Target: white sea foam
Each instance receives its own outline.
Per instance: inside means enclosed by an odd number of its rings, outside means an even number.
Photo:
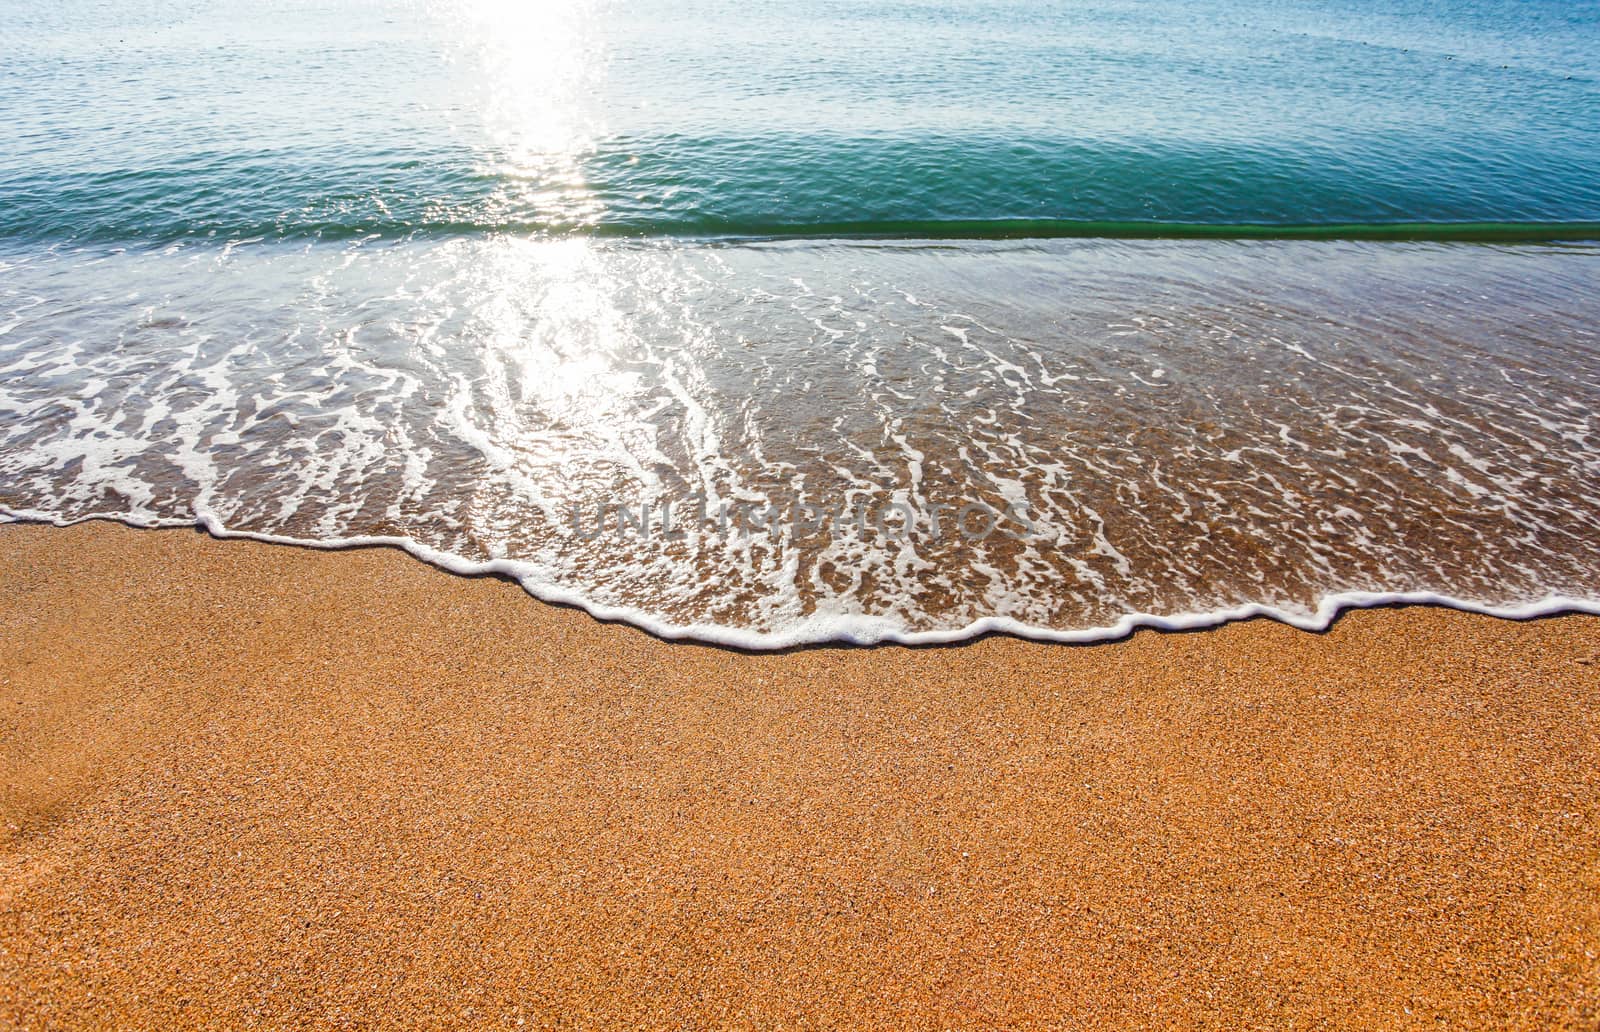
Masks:
[[[1348,610],[1404,606],[1434,606],[1510,620],[1529,620],[1571,613],[1600,615],[1600,600],[1556,596],[1514,605],[1494,605],[1427,591],[1393,592],[1348,591],[1324,595],[1309,614],[1254,602],[1210,611],[1170,614],[1128,613],[1110,625],[1066,630],[1032,625],[1006,617],[983,617],[963,626],[937,630],[912,630],[896,620],[861,614],[833,614],[803,618],[777,631],[760,631],[707,623],[681,624],[664,621],[645,608],[599,604],[581,592],[546,581],[547,574],[527,563],[509,559],[477,561],[446,553],[406,538],[370,536],[308,540],[254,532],[229,530],[211,513],[200,513],[192,523],[164,520],[140,522],[117,516],[90,516],[65,521],[45,514],[0,507],[0,522],[27,522],[66,526],[97,520],[119,522],[143,529],[168,529],[198,526],[217,539],[237,539],[331,551],[379,547],[397,548],[432,566],[462,576],[504,576],[517,582],[533,597],[545,603],[579,608],[600,621],[630,624],[660,639],[690,641],[748,651],[769,651],[823,644],[870,646],[884,644],[919,646],[957,644],[990,635],[1006,635],[1045,643],[1082,645],[1120,640],[1142,629],[1162,631],[1195,631],[1252,619],[1271,619],[1307,632],[1322,633]]]
[[[1600,371],[1593,334],[1598,256],[1582,249],[1223,243],[668,246],[501,239],[232,247],[221,264],[210,244],[117,256],[91,250],[10,257],[0,306],[0,506],[12,517],[62,523],[97,517],[320,547],[391,544],[451,571],[510,575],[535,595],[669,636],[766,649],[820,641],[933,643],[998,632],[1060,642],[1106,640],[1142,627],[1180,629],[1261,615],[1317,630],[1346,607],[1425,602],[1507,617],[1593,609],[1600,594]],[[831,522],[821,534],[798,534],[792,510],[803,504],[913,513],[915,534]],[[947,529],[963,505],[1026,509],[1028,533],[968,537]],[[672,539],[617,518],[669,502],[678,514],[705,509]],[[608,530],[585,537],[570,525],[608,512]],[[722,506],[781,515],[741,526]]]

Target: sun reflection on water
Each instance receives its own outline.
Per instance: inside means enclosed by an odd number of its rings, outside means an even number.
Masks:
[[[547,228],[537,234],[508,233],[459,251],[478,301],[465,344],[480,350],[480,374],[459,386],[451,409],[455,423],[497,467],[504,486],[550,513],[616,470],[639,468],[638,453],[652,451],[651,429],[636,418],[641,379],[622,356],[631,334],[616,304],[617,289],[589,239],[550,232],[598,223],[605,207],[585,178],[584,164],[602,133],[600,97],[606,77],[606,52],[602,42],[605,0],[440,0],[431,9],[454,43],[447,51],[462,73],[464,117],[479,153],[479,173],[494,179],[493,214],[513,223],[534,221]]]
[[[493,204],[503,214],[530,214],[545,226],[574,227],[593,224],[601,217],[604,207],[585,179],[583,164],[602,132],[599,97],[606,77],[606,54],[600,24],[606,5],[598,0],[443,0],[434,11],[457,42],[452,56],[464,64],[469,82],[469,102],[481,133],[482,151],[479,171],[499,183]]]
[[[494,243],[487,254],[482,244],[461,257],[472,262],[479,300],[470,337],[480,353],[479,376],[461,384],[452,410],[459,427],[498,468],[506,486],[554,518],[569,505],[609,492],[623,482],[638,484],[653,480],[648,457],[657,453],[656,427],[645,417],[642,399],[653,389],[636,355],[636,332],[616,301],[622,290],[593,242],[582,238],[551,240],[507,236]]]

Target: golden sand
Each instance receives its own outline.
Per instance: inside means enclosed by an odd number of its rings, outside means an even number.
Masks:
[[[1576,617],[1517,623],[1426,609],[1354,613],[1318,636],[1265,621],[1075,649],[994,638],[956,649],[819,649],[767,656],[670,643],[534,601],[503,580],[454,578],[389,549],[328,553],[102,525],[0,528],[0,1028],[780,1027],[1597,1028],[1600,1019],[1600,619]]]

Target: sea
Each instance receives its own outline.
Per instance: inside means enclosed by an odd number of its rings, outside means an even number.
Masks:
[[[1427,601],[1511,617],[1600,608],[1600,9],[1592,0],[544,0],[119,0],[0,3],[0,520],[65,524],[95,518],[330,548],[390,544],[453,571],[514,577],[532,595],[673,637],[759,650],[827,642],[947,643],[995,631],[1070,643],[1263,615],[1318,630],[1348,607]]]

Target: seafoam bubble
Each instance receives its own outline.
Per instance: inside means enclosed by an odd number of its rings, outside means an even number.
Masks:
[[[1581,247],[1234,241],[689,243],[472,238],[238,245],[219,264],[216,244],[121,252],[83,248],[7,256],[0,308],[0,505],[9,516],[63,522],[98,516],[317,545],[392,543],[451,569],[508,573],[537,595],[677,636],[764,648],[821,640],[933,642],[996,630],[1067,642],[1263,614],[1317,628],[1342,606],[1435,600],[1509,616],[1594,606],[1600,595],[1600,372],[1594,328],[1600,253]],[[807,508],[862,514],[801,528],[796,514]],[[994,524],[984,536],[952,532],[964,510],[973,525]]]

